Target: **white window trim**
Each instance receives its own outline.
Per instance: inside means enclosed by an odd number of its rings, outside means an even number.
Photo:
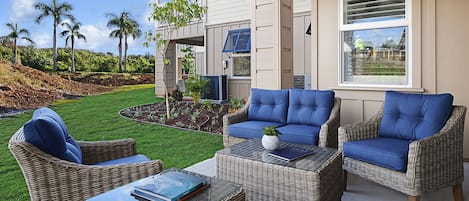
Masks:
[[[403,19],[383,21],[362,23],[352,24],[344,24],[344,0],[339,0],[339,26],[338,37],[339,41],[338,46],[339,62],[338,85],[339,87],[380,88],[414,88],[413,79],[413,71],[419,67],[413,66],[413,25],[412,21],[413,17],[412,0],[405,0],[405,18]],[[343,78],[343,32],[348,31],[373,29],[384,28],[401,27],[406,25],[407,29],[407,34],[406,38],[407,42],[406,59],[406,69],[407,85],[380,84],[371,84],[349,83],[344,83]]]
[[[234,73],[234,62],[233,58],[236,57],[242,57],[251,56],[251,54],[249,53],[235,53],[230,56],[231,57],[230,62],[231,73],[230,78],[233,79],[240,79],[238,80],[247,79],[251,79],[251,76],[235,76]],[[252,66],[249,67],[252,68]]]

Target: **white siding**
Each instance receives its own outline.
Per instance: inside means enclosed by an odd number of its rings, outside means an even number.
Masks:
[[[250,20],[250,0],[207,0],[207,5],[208,9],[207,14],[207,20],[206,25],[222,24],[223,23],[240,21],[245,20]]]
[[[309,11],[311,11],[311,0],[294,0],[293,8],[294,8],[293,12],[295,13],[299,13]]]
[[[207,21],[206,25],[210,26],[211,25],[226,23],[236,22],[251,19],[250,6],[250,0],[207,0],[207,5],[208,9],[207,14]],[[311,0],[294,0],[293,8],[294,8],[293,12],[296,13],[306,12],[311,10]]]

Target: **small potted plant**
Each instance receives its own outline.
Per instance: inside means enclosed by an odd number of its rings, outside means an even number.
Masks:
[[[280,140],[279,135],[281,134],[277,129],[275,126],[271,126],[267,127],[264,127],[263,130],[262,144],[265,149],[270,150],[275,150],[279,147],[280,143]]]

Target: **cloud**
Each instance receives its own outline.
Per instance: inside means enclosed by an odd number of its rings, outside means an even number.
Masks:
[[[76,48],[81,49],[86,49],[96,51],[105,51],[113,52],[116,47],[118,42],[114,39],[109,37],[110,29],[103,23],[99,23],[101,24],[93,25],[82,25],[81,27],[81,31],[80,31],[86,38],[86,42],[82,40],[80,40],[76,41]]]
[[[34,5],[36,1],[34,0],[13,0],[10,9],[10,13],[9,19],[12,21],[17,22],[25,20],[29,20],[34,16],[36,11],[34,7]]]
[[[103,52],[111,52],[118,55],[118,38],[110,38],[109,35],[112,29],[108,28],[104,23],[100,23],[95,25],[82,25],[80,32],[86,37],[86,42],[82,40],[76,41],[76,49],[86,49],[94,51]],[[143,37],[133,40],[130,36],[128,39],[129,48],[128,53],[132,54],[136,51],[141,52],[145,52],[140,48],[143,48]]]
[[[37,33],[33,35],[31,39],[34,41],[36,46],[40,48],[48,48],[52,47],[52,34],[48,33]],[[26,44],[25,41],[23,41],[19,44],[24,43]]]
[[[140,23],[145,26],[153,27],[157,26],[156,25],[154,21],[149,21],[149,17],[152,12],[152,6],[150,6],[148,5],[158,2],[154,0],[148,0],[146,9],[145,10],[141,16],[139,22]]]

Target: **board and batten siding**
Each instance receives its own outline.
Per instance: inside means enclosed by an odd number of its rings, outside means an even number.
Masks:
[[[232,79],[231,76],[232,72],[231,61],[229,54],[222,53],[223,48],[227,35],[230,30],[242,29],[251,27],[249,19],[248,21],[220,24],[222,25],[207,26],[206,37],[206,64],[205,75],[228,75],[229,95],[230,97],[247,98],[249,94],[251,83],[250,79]],[[228,68],[224,69],[222,65],[224,60],[228,62]]]
[[[228,23],[246,20],[248,20],[251,18],[250,11],[250,0],[207,0],[207,6],[208,8],[206,17],[207,17],[206,25],[208,26],[218,24]]]
[[[217,75],[221,74],[228,75],[229,81],[229,95],[233,97],[241,97],[245,98],[249,96],[249,92],[251,87],[250,83],[250,79],[246,80],[231,79],[231,67],[230,63],[231,61],[228,55],[221,52],[229,30],[248,28],[250,27],[250,20],[240,22],[228,23],[211,26],[207,26],[207,45],[206,49],[207,53],[206,55],[207,59],[205,71],[198,68],[199,73],[206,72],[207,75]],[[296,75],[311,75],[311,36],[305,34],[307,28],[310,22],[310,13],[307,12],[294,14],[294,73]],[[229,68],[222,70],[222,64],[223,60],[227,60]]]
[[[293,31],[294,37],[293,39],[294,43],[293,50],[293,54],[294,62],[293,60],[294,70],[294,75],[311,75],[311,36],[306,35],[306,31],[311,21],[311,17],[309,12],[300,13],[294,14],[293,24]]]
[[[208,6],[207,14],[207,18],[206,25],[208,26],[212,25],[242,21],[251,19],[250,6],[251,0],[207,0],[207,8]],[[299,13],[306,12],[311,10],[311,0],[294,0],[293,7],[293,13]]]
[[[351,124],[371,118],[383,105],[385,90],[395,90],[414,93],[451,93],[454,97],[454,104],[469,107],[469,94],[467,88],[469,84],[469,70],[468,66],[469,62],[469,42],[468,38],[469,32],[469,25],[466,21],[469,17],[469,12],[465,12],[469,6],[469,0],[450,0],[446,1],[428,0],[412,0],[413,8],[413,33],[412,52],[413,56],[412,65],[412,76],[413,88],[366,88],[362,87],[348,88],[338,86],[340,58],[339,53],[339,1],[323,0],[311,0],[312,6],[311,16],[312,20],[312,47],[311,52],[313,89],[333,89],[338,97],[342,97],[341,112],[341,125]],[[469,115],[466,115],[464,146],[464,157],[469,160]]]

